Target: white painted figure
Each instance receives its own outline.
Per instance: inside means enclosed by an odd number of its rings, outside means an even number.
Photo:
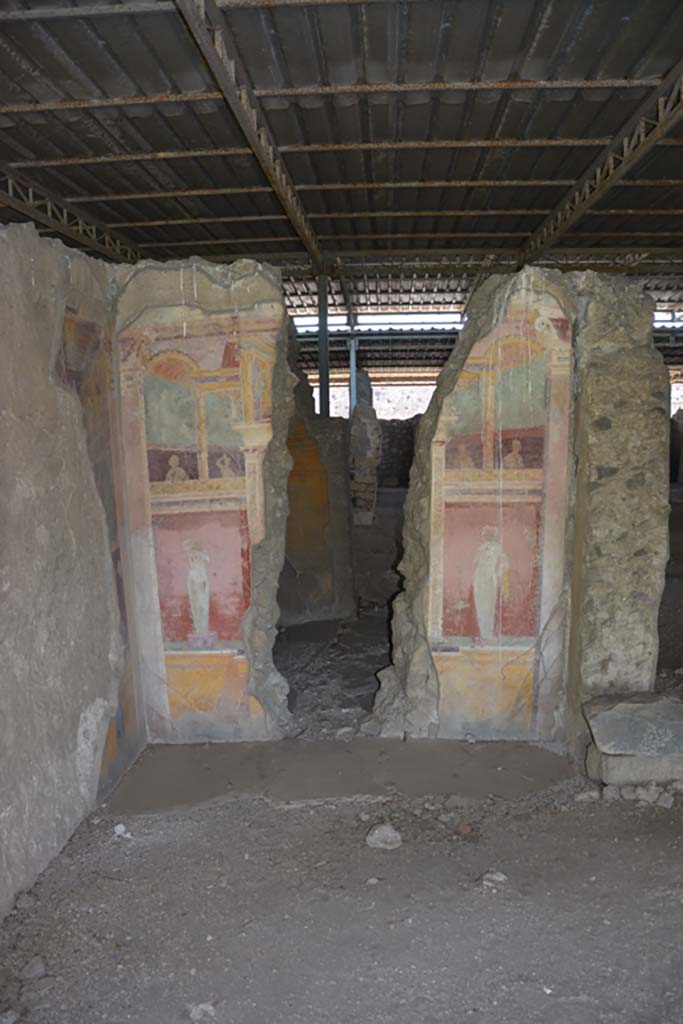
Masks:
[[[481,531],[481,541],[476,554],[473,584],[474,601],[480,637],[483,642],[489,642],[494,639],[496,610],[502,593],[503,600],[507,600],[509,592],[509,561],[498,538],[498,529],[492,526],[484,526]]]
[[[169,457],[169,468],[166,477],[166,482],[180,482],[188,480],[188,475],[184,468],[180,464],[180,459],[178,455],[174,454]]]
[[[513,438],[511,444],[511,451],[503,457],[503,462],[504,468],[509,469],[518,469],[525,468],[524,460],[522,452],[522,444],[520,438]]]
[[[192,541],[184,545],[188,554],[189,566],[187,580],[187,587],[193,626],[194,635],[206,636],[209,632],[210,588],[207,565],[209,560],[208,556],[199,543]]]
[[[232,464],[227,453],[223,453],[216,461],[216,465],[218,466],[221,477],[226,478],[230,477],[234,475]]]

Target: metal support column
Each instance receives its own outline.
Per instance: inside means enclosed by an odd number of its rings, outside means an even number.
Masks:
[[[358,342],[356,337],[352,336],[348,341],[349,355],[349,415],[353,414],[357,401],[357,354]]]
[[[328,308],[328,277],[325,273],[317,276],[318,320],[318,346],[319,368],[320,408],[320,416],[329,417],[330,410],[329,379],[330,366],[329,359]]]

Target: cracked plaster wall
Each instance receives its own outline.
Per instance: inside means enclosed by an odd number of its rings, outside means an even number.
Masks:
[[[40,239],[32,226],[13,226],[0,231],[0,308],[2,312],[4,364],[0,382],[2,437],[0,464],[4,498],[0,512],[2,542],[0,639],[5,659],[0,685],[0,916],[8,909],[16,892],[31,885],[95,802],[103,747],[123,667],[123,650],[107,522],[90,461],[82,407],[74,389],[64,382],[60,369],[67,298],[80,271],[65,246]]]

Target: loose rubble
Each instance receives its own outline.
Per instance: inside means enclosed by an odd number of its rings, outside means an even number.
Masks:
[[[377,736],[381,727],[369,714],[378,684],[376,673],[387,663],[389,642],[386,609],[379,612],[366,612],[357,621],[313,623],[307,633],[297,626],[280,632],[273,654],[276,667],[290,682],[294,735],[308,739],[333,738],[340,741],[349,741],[358,735]]]

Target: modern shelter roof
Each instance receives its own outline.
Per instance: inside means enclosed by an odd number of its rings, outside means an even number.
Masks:
[[[673,0],[218,0],[224,37],[240,61],[275,150],[331,274],[331,310],[463,310],[473,281],[490,269],[515,269],[532,234],[541,228],[590,166],[678,64],[683,54],[683,3]],[[229,106],[180,8],[173,0],[5,0],[0,11],[0,145],[6,179],[0,201],[7,200],[7,180],[46,196],[67,210],[75,244],[89,244],[81,223],[95,221],[103,232],[142,256],[164,260],[196,254],[222,262],[245,255],[281,265],[291,312],[314,312],[316,267]],[[683,308],[683,121],[674,117],[655,144],[562,233],[534,257],[540,263],[618,271],[642,278],[662,309]],[[24,191],[21,203],[0,206],[3,220],[34,216]],[[43,230],[57,230],[43,218]]]

